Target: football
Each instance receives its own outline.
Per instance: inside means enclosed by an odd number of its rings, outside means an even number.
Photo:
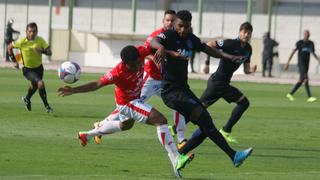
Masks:
[[[63,62],[58,69],[58,74],[59,78],[63,80],[66,83],[70,84],[74,83],[80,79],[81,70],[79,65],[77,63],[69,61],[65,61],[67,62]]]

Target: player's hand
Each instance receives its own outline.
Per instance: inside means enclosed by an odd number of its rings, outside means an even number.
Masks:
[[[64,86],[59,88],[58,87],[57,93],[58,91],[58,96],[63,96],[61,97],[72,95],[73,93],[73,88],[69,86]]]
[[[256,71],[257,69],[257,65],[253,65],[251,68],[251,73],[257,72]]]
[[[154,55],[154,58],[153,59],[155,63],[159,66],[161,63],[161,62],[165,60],[166,56],[166,51],[164,47],[162,46],[160,47],[159,47]]]
[[[289,65],[287,62],[284,66],[284,70],[287,70]]]
[[[19,63],[18,62],[14,62],[13,65],[13,66],[15,69],[19,69]]]
[[[210,66],[209,65],[205,65],[205,67],[203,69],[203,73],[208,74],[210,69]]]
[[[189,59],[181,54],[175,51],[169,50],[166,51],[167,53],[168,54],[174,58],[181,59],[179,60],[184,60],[188,61]]]
[[[44,50],[43,48],[33,48],[33,49],[36,53],[41,54],[45,51]]]

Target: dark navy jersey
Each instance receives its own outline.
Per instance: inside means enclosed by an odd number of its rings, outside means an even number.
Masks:
[[[237,56],[242,56],[246,57],[243,60],[239,61],[233,62],[229,60],[221,59],[218,67],[212,78],[215,80],[219,81],[223,81],[230,82],[234,72],[239,68],[241,64],[249,62],[252,54],[252,49],[250,44],[246,43],[244,47],[241,47],[240,40],[238,39],[228,39],[224,40],[217,40],[216,42],[217,46],[216,47],[226,53]]]
[[[206,44],[201,42],[201,41],[198,37],[191,33],[187,35],[187,36],[183,38],[179,36],[177,32],[173,30],[168,30],[162,33],[157,36],[157,40],[164,46],[166,50],[171,50],[179,53],[183,56],[190,58],[193,50],[199,52],[205,50]],[[162,69],[161,75],[163,83],[169,84],[174,86],[183,87],[188,87],[188,61],[186,60],[177,59],[169,55],[168,54],[166,60],[162,62],[161,67],[161,71]]]
[[[303,40],[299,40],[296,44],[296,48],[298,51],[298,65],[309,65],[310,55],[311,52],[312,54],[315,50],[314,49],[314,44],[313,42],[309,40],[305,42]]]

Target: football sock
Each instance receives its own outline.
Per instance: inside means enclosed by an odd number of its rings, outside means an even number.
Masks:
[[[295,93],[302,84],[301,82],[297,82],[296,84],[290,93],[292,95]]]
[[[106,134],[110,134],[121,131],[120,124],[122,122],[118,121],[111,121],[107,119],[105,119],[99,123],[99,127],[91,130],[87,132],[88,134],[88,139],[92,137],[101,135]]]
[[[203,111],[199,118],[195,123],[199,126],[202,132],[208,137],[218,146],[233,160],[234,156],[236,152],[230,147],[224,138],[216,128],[213,123],[212,120],[212,119],[208,112],[206,111],[207,110]]]
[[[185,138],[186,125],[184,116],[179,113],[176,111],[174,111],[174,122],[176,127],[177,137],[178,143],[181,143]]]
[[[238,122],[242,115],[246,110],[249,106],[249,102],[247,98],[244,98],[244,99],[237,103],[236,107],[234,108],[228,121],[223,128],[224,131],[230,133],[232,129],[233,126]]]
[[[170,157],[171,162],[174,162],[177,158],[179,155],[177,148],[173,140],[173,138],[170,132],[169,133],[168,125],[166,124],[162,124],[164,125],[157,126],[157,132],[160,143],[163,145],[168,153],[169,159]]]
[[[29,101],[33,95],[37,90],[37,88],[29,87],[28,92],[26,96],[26,97]]]
[[[311,93],[308,81],[305,82],[305,87],[308,97],[311,97]]]
[[[179,153],[182,154],[186,154],[195,148],[199,145],[205,140],[206,136],[199,128],[197,129],[193,132],[193,133],[191,137],[181,149],[179,149]]]
[[[47,101],[47,96],[45,88],[41,88],[43,89],[39,89],[39,94],[45,106],[48,106],[49,105]]]

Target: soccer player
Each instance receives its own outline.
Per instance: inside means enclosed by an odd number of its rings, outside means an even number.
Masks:
[[[234,166],[236,167],[240,166],[245,159],[252,153],[252,147],[242,151],[236,151],[230,147],[226,141],[216,128],[213,123],[211,116],[201,102],[190,89],[188,83],[188,60],[191,54],[192,50],[201,51],[206,53],[213,57],[229,59],[231,61],[243,60],[243,57],[230,55],[208,46],[200,41],[201,40],[190,31],[192,16],[190,12],[186,10],[182,10],[177,13],[177,17],[174,23],[174,30],[168,30],[160,34],[152,41],[151,46],[155,49],[157,49],[154,59],[156,63],[161,63],[162,71],[162,85],[163,89],[161,93],[162,99],[167,106],[178,111],[180,113],[185,117],[187,122],[190,121],[198,126],[207,138],[208,137],[226,153],[233,162]],[[175,51],[177,53],[181,56],[172,56],[166,53],[167,50]],[[188,140],[185,146],[188,146],[189,141]]]
[[[145,58],[151,51],[143,46],[136,47],[132,46],[126,46],[121,51],[120,55],[122,61],[115,66],[111,71],[105,74],[97,81],[90,82],[86,84],[72,88],[67,86],[58,88],[58,92],[60,96],[66,96],[78,93],[82,93],[96,90],[106,85],[115,84],[116,109],[111,114],[111,115],[99,123],[99,127],[88,131],[79,132],[78,136],[79,136],[80,143],[83,147],[87,144],[88,140],[96,136],[109,134],[130,129],[134,124],[135,121],[146,124],[156,126],[159,140],[166,150],[173,166],[175,174],[178,178],[181,176],[179,171],[193,158],[193,154],[187,155],[180,155],[174,142],[171,134],[169,131],[166,118],[154,108],[140,99],[143,77],[143,66]]]
[[[153,55],[150,55],[146,58],[149,59],[146,63],[144,69],[146,73],[144,78],[144,82],[143,87],[141,93],[141,98],[142,100],[147,101],[151,96],[156,95],[161,96],[161,72],[160,67],[159,67],[154,63],[153,59]],[[171,130],[172,134],[177,134],[178,146],[178,148],[182,147],[185,143],[186,142],[185,133],[186,128],[185,127],[185,118],[180,114],[176,111],[173,112],[174,126],[169,126],[170,130]],[[164,14],[163,22],[163,26],[152,33],[149,36],[144,44],[146,47],[150,48],[150,44],[153,38],[154,38],[159,34],[169,29],[173,29],[173,24],[175,19],[176,13],[175,11],[171,10],[167,10]]]
[[[50,106],[47,100],[47,95],[43,78],[44,70],[42,63],[42,54],[49,56],[53,55],[52,54],[50,47],[45,40],[41,37],[37,35],[38,31],[37,23],[32,22],[27,25],[26,30],[26,37],[18,39],[18,40],[11,43],[8,47],[8,52],[11,59],[14,63],[15,68],[19,69],[19,63],[17,62],[13,53],[13,48],[18,48],[21,50],[23,67],[22,70],[24,77],[31,82],[31,86],[29,88],[26,96],[22,97],[25,107],[29,111],[31,111],[31,98],[36,91],[39,90],[39,94],[44,104],[46,112],[49,113],[53,112],[53,110]]]
[[[224,58],[221,58],[219,65],[215,73],[212,74],[208,80],[207,87],[203,93],[200,99],[202,103],[206,108],[213,104],[221,98],[225,100],[229,103],[237,103],[233,110],[227,122],[220,131],[227,141],[231,143],[239,143],[235,138],[231,136],[232,127],[238,122],[242,115],[246,110],[249,106],[249,102],[246,96],[238,89],[229,84],[234,72],[243,64],[243,69],[245,74],[249,74],[256,71],[256,66],[250,67],[250,58],[252,53],[252,49],[249,43],[253,30],[252,25],[248,22],[244,22],[246,23],[241,24],[239,31],[238,38],[234,39],[228,39],[224,40],[220,39],[217,40],[215,39],[208,42],[207,45],[221,50],[224,52],[234,55],[241,56],[245,57],[243,61],[236,61],[232,62]],[[210,56],[206,60],[206,66],[209,66]]]
[[[288,60],[284,67],[284,70],[287,70],[290,62],[293,56],[298,49],[298,67],[300,75],[298,82],[295,85],[291,91],[291,92],[286,95],[286,96],[290,101],[294,101],[295,99],[293,96],[295,92],[299,89],[303,82],[308,96],[307,102],[313,102],[317,100],[316,97],[312,97],[309,85],[308,71],[309,67],[310,57],[310,53],[312,53],[316,59],[320,62],[320,58],[316,55],[313,41],[309,40],[310,34],[309,30],[305,30],[303,36],[305,37],[297,42],[296,43],[296,47],[292,52],[290,55]]]

